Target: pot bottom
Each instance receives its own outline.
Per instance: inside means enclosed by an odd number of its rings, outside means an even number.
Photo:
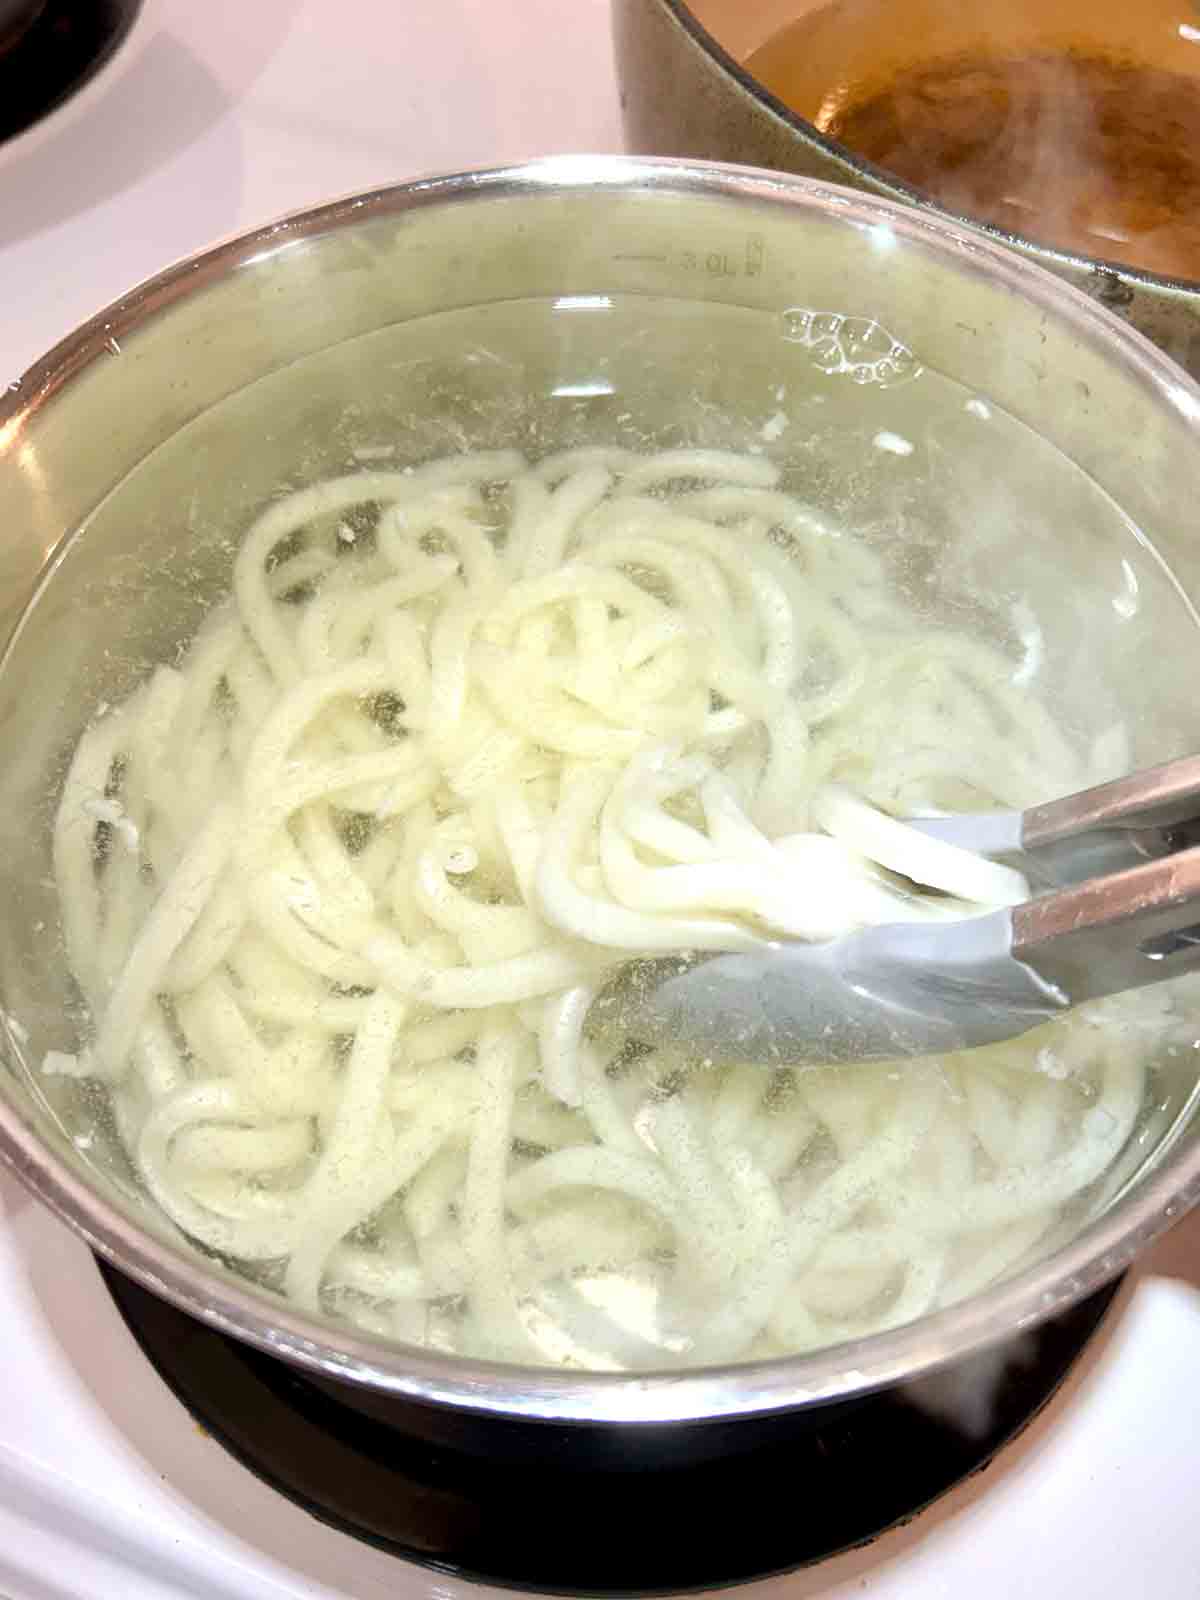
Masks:
[[[905,1520],[988,1463],[1046,1405],[1096,1331],[1117,1290],[1111,1285],[1053,1321],[929,1378],[845,1404],[723,1424],[679,1426],[667,1457],[652,1449],[621,1452],[594,1450],[585,1426],[501,1423],[391,1399],[371,1417],[339,1395],[339,1389],[196,1322],[101,1263],[100,1271],[129,1329],[160,1375],[196,1421],[248,1469],[321,1521],[403,1559],[458,1576],[528,1590],[581,1594],[649,1594],[718,1588],[791,1570],[865,1543]],[[526,1436],[515,1454],[505,1427]],[[680,1435],[694,1439],[696,1450],[678,1449]]]

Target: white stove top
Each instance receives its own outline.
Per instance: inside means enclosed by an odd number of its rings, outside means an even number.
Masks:
[[[0,380],[11,378],[87,315],[175,258],[284,211],[428,171],[500,163],[554,150],[610,150],[621,145],[605,0],[150,0],[124,51],[77,105],[0,152]],[[325,1528],[253,1477],[192,1423],[132,1342],[83,1247],[8,1179],[0,1176],[0,1600],[450,1600],[483,1592],[421,1571]],[[1200,1381],[1200,1215],[1155,1250],[1064,1391],[991,1469],[867,1549],[749,1591],[775,1600],[1009,1600],[1014,1592],[1066,1600],[1195,1600],[1200,1594]],[[529,1540],[538,1539],[538,1507],[529,1506]]]

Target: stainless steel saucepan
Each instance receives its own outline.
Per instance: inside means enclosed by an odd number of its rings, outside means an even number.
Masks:
[[[923,491],[978,498],[984,481],[1012,493],[1021,474],[1027,514],[1010,543],[984,549],[981,581],[1010,582],[1020,541],[1045,512],[1045,560],[1057,561],[1078,528],[1058,479],[1029,477],[1039,435],[1152,540],[1184,590],[1167,633],[1148,612],[1115,612],[1103,592],[1087,644],[1083,716],[1107,667],[1134,736],[1128,759],[1145,766],[1197,747],[1196,674],[1186,666],[1200,645],[1185,595],[1200,595],[1200,390],[1149,343],[1068,285],[987,239],[926,213],[794,178],[712,165],[581,157],[415,182],[335,202],[227,242],[144,283],[69,337],[0,396],[0,690],[0,1155],[33,1193],[123,1271],[194,1316],[326,1379],[345,1380],[374,1404],[397,1398],[508,1421],[588,1421],[600,1430],[758,1417],[857,1396],[966,1356],[1096,1291],[1200,1195],[1200,1130],[1190,1064],[1158,1099],[1098,1204],[1009,1279],[915,1323],[809,1355],[709,1370],[610,1374],[491,1365],[379,1340],[293,1309],[270,1291],[192,1248],[157,1212],[113,1139],[103,1102],[73,1080],[36,1072],[47,1052],[79,1047],[78,1002],[63,960],[51,874],[50,825],[65,757],[100,700],[115,701],[188,635],[228,580],[230,542],[272,494],[372,457],[387,441],[418,458],[464,438],[529,444],[636,427],[644,440],[721,436],[795,462],[817,461],[770,423],[777,389],[800,401],[817,366],[828,398],[830,463],[813,465],[814,493],[835,493],[838,448],[859,450],[845,482],[876,487],[883,517],[905,464],[870,447],[879,416],[896,416],[918,438],[935,373],[943,394],[984,395],[1025,429],[1031,448],[973,478],[950,450]],[[418,361],[397,356],[436,314],[463,316],[475,331],[469,361],[431,334]],[[1080,590],[1056,580],[1052,622],[1079,627],[1087,586],[1108,560],[1080,546]],[[542,336],[514,349],[512,309],[531,301],[549,308]]]

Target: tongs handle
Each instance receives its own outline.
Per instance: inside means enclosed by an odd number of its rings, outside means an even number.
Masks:
[[[1072,1003],[1145,986],[1200,968],[1200,846],[1195,846],[1028,901],[1011,909],[1012,955],[1061,990]]]
[[[974,819],[991,830],[990,853],[1007,854],[1026,870],[1035,891],[1055,888],[1011,910],[1012,954],[1076,1002],[1151,984],[1200,967],[1200,756],[1188,756],[1016,813]]]
[[[1026,871],[1036,889],[1054,885],[1073,885],[1176,854],[1200,841],[1200,756],[1187,756],[1026,810],[915,820],[914,825],[930,835],[988,854],[1007,856]]]
[[[1090,831],[1120,828],[1171,830],[1200,819],[1200,755],[1192,755],[1126,776],[1032,808],[1023,813],[1022,838],[1025,849],[1038,849]]]

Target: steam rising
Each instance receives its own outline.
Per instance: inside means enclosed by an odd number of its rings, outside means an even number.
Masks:
[[[1074,54],[935,62],[867,101],[835,114],[825,132],[930,193],[949,208],[982,218],[1072,252],[1126,262],[1170,276],[1200,277],[1200,95],[1191,80],[1153,68]]]
[[[897,175],[949,208],[1064,250],[1176,277],[1200,279],[1200,28],[1179,25],[1176,6],[1149,0],[1124,9],[1111,0],[1043,5],[1017,0],[998,8],[951,5],[948,0],[903,0],[885,9],[875,0],[843,0],[809,10],[751,54],[746,65],[767,87],[852,152]]]
[[[946,1367],[904,1387],[905,1398],[913,1405],[973,1442],[982,1439],[994,1426],[1006,1387],[1013,1378],[1033,1365],[1038,1355],[1037,1340],[1033,1334],[1023,1333],[999,1345],[987,1349],[968,1359]]]

